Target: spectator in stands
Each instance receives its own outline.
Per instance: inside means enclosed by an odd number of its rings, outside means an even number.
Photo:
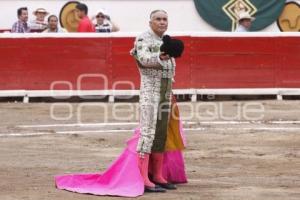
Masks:
[[[119,31],[119,27],[112,21],[110,17],[104,10],[100,10],[96,16],[92,19],[96,18],[96,22],[95,26],[96,32],[101,32],[99,33],[108,32],[115,32]]]
[[[58,27],[58,17],[54,15],[50,15],[48,18],[48,28],[42,32],[47,33],[61,33],[68,32],[63,28]]]
[[[91,21],[88,17],[87,15],[88,13],[88,7],[84,4],[80,3],[76,5],[76,12],[77,16],[81,19],[78,27],[77,32],[95,32],[95,28]]]
[[[13,24],[11,32],[14,33],[25,33],[30,32],[30,29],[27,23],[28,19],[28,11],[27,7],[22,7],[17,10],[18,21]]]
[[[45,10],[47,9],[41,8],[39,8],[33,12],[33,16],[34,14],[36,17],[36,19],[31,21],[30,22],[30,26],[31,32],[41,32],[47,28],[47,21],[46,23],[45,18],[49,13]]]
[[[252,16],[247,12],[242,12],[239,14],[238,25],[238,26],[235,32],[249,32],[252,24],[252,21],[256,20],[255,19],[254,17],[250,17]]]

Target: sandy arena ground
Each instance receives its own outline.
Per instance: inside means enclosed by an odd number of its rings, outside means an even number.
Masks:
[[[186,169],[189,180],[189,184],[179,185],[177,190],[163,194],[147,194],[138,198],[143,200],[158,199],[186,200],[190,199],[219,200],[300,200],[300,101],[231,101],[225,102],[180,103],[181,113],[183,119],[188,145],[185,153]],[[67,173],[82,172],[102,172],[117,157],[124,147],[124,141],[132,135],[132,129],[136,126],[137,116],[131,116],[133,110],[137,109],[137,104],[133,103],[127,105],[119,103],[111,104],[65,103],[61,104],[47,103],[33,103],[29,104],[13,103],[0,103],[0,200],[85,200],[108,199],[125,199],[123,198],[92,196],[57,190],[54,185],[54,175]],[[264,109],[263,111],[250,112],[249,108]],[[114,114],[127,119],[123,120],[116,120]],[[90,124],[79,125],[79,121]]]

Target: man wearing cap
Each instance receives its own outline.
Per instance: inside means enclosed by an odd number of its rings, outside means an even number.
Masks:
[[[168,16],[166,12],[162,10],[154,10],[150,15],[150,29],[136,38],[133,49],[131,51],[131,55],[133,55],[137,62],[141,76],[140,95],[140,121],[141,135],[140,135],[137,147],[138,157],[138,165],[142,176],[144,180],[145,192],[165,192],[165,189],[177,189],[173,184],[167,182],[162,175],[163,156],[167,135],[167,129],[170,111],[172,79],[175,71],[175,59],[160,51],[160,47],[163,43],[162,38],[168,27]],[[153,176],[151,182],[148,175],[149,158],[151,160]]]
[[[47,10],[43,8],[39,8],[37,9],[33,12],[33,15],[37,16],[36,17],[36,19],[31,21],[30,22],[30,27],[32,32],[41,32],[47,28],[47,22],[45,21],[45,17],[50,13],[46,11]]]
[[[88,13],[88,7],[84,4],[80,3],[76,5],[76,11],[77,15],[80,19],[79,25],[77,31],[78,32],[95,32],[95,28],[91,21],[88,17],[87,15]]]
[[[93,19],[95,18],[96,19],[96,23],[95,26],[96,32],[103,33],[111,32],[115,32],[119,31],[119,27],[111,20],[110,16],[106,13],[104,9],[100,9],[97,14]]]
[[[252,21],[256,20],[255,19],[254,17],[250,17],[252,16],[247,12],[241,12],[239,15],[238,22],[238,26],[235,32],[249,32],[252,24]]]

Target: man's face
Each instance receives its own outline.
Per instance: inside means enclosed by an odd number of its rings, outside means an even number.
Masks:
[[[252,24],[252,23],[250,19],[242,19],[240,22],[240,24],[246,28],[246,29],[250,29]]]
[[[79,9],[75,9],[75,11],[77,15],[81,20],[85,15],[84,11],[80,11]]]
[[[42,12],[37,12],[36,15],[36,19],[39,21],[44,21],[45,19],[46,13]]]
[[[20,16],[19,17],[20,20],[24,22],[27,22],[28,20],[28,11],[26,10],[22,10],[22,12]]]
[[[58,23],[58,19],[55,17],[51,17],[49,21],[49,28],[53,30],[56,30],[57,28]]]
[[[166,31],[168,27],[168,17],[166,13],[161,11],[157,11],[159,12],[154,13],[151,18],[150,22],[150,26],[151,28],[157,35],[162,36]]]
[[[98,13],[96,17],[97,23],[97,24],[101,24],[100,25],[104,23],[105,15],[102,13]]]

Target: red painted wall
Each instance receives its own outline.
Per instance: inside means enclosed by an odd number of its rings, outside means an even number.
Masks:
[[[55,81],[64,81],[70,84],[55,83],[54,89],[84,89],[88,90],[111,89],[139,89],[139,74],[133,58],[128,54],[133,45],[134,37],[121,38],[0,38],[0,90],[16,90],[20,89],[33,90],[48,90]],[[194,37],[184,36],[179,38],[185,41],[185,51],[183,56],[177,60],[176,76],[174,88],[178,89],[199,88],[271,88],[284,87],[293,88],[300,87],[300,37]],[[108,78],[103,79],[103,75]]]

